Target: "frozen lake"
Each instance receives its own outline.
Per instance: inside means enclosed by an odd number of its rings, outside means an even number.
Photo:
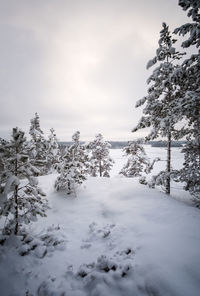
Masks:
[[[152,160],[158,157],[162,160],[156,163],[155,162],[154,168],[152,172],[153,175],[166,168],[167,150],[165,147],[151,147],[151,145],[146,145],[144,146],[147,156]],[[123,166],[126,162],[127,157],[123,155],[126,154],[121,150],[123,149],[111,149],[110,152],[111,157],[114,159],[115,163],[113,167],[111,172],[111,176],[114,176],[118,175]],[[180,169],[182,166],[184,160],[184,156],[181,152],[181,148],[174,147],[173,146],[171,155],[172,157],[172,168],[175,169]]]
[[[158,157],[162,160],[160,161],[155,163],[154,167],[151,173],[152,174],[147,175],[147,179],[150,179],[152,175],[156,175],[157,174],[161,171],[166,169],[167,149],[164,147],[151,147],[151,145],[145,145],[145,150],[147,155],[151,160],[151,161],[157,157]],[[110,173],[111,178],[112,177],[122,177],[119,173],[122,168],[126,162],[127,158],[128,157],[124,156],[125,153],[121,150],[123,149],[111,149],[110,152],[111,157],[114,159],[115,163]],[[190,204],[191,202],[189,193],[184,190],[183,189],[183,184],[181,183],[177,183],[172,181],[171,184],[171,194],[176,200],[180,200]],[[183,153],[181,153],[182,148],[180,147],[172,147],[171,150],[171,157],[172,161],[171,163],[172,169],[179,169],[181,168],[184,161],[184,157]],[[164,188],[156,188],[159,190],[164,191]]]

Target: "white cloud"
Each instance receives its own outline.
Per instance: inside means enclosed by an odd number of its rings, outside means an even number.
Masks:
[[[185,15],[174,1],[154,0],[150,1],[116,0],[94,0],[86,1],[76,0],[72,1],[68,0],[5,1],[0,0],[0,15],[1,57],[0,66],[1,124],[0,135],[5,135],[9,129],[16,125],[28,130],[29,121],[36,111],[40,114],[42,127],[46,130],[53,126],[56,130],[59,138],[69,140],[73,131],[79,129],[85,139],[92,138],[97,132],[101,132],[109,139],[129,139],[133,136],[131,130],[141,115],[142,110],[134,110],[135,102],[146,93],[146,79],[149,74],[145,69],[146,63],[154,54],[156,48],[162,21],[167,21],[173,28],[187,20]]]

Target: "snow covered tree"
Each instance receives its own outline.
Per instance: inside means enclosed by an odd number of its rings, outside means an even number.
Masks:
[[[174,33],[184,36],[186,35],[187,39],[182,44],[182,48],[191,48],[197,51],[183,62],[174,74],[174,82],[181,88],[181,92],[177,96],[176,108],[174,110],[175,114],[179,114],[185,119],[187,123],[186,127],[181,130],[177,137],[186,136],[187,142],[183,150],[185,161],[182,170],[176,173],[176,178],[186,183],[185,189],[190,191],[189,192],[193,195],[196,202],[200,205],[200,48],[200,0],[179,0],[179,4],[183,9],[183,10],[188,12],[187,15],[192,18],[192,22],[184,24],[180,27],[175,29]]]
[[[182,151],[184,154],[184,158],[185,160],[183,164],[183,168],[179,171],[175,171],[174,176],[175,181],[180,181],[185,183],[184,190],[189,191],[193,198],[197,206],[200,207],[200,147],[199,142],[195,142],[195,140],[191,138],[192,136],[190,135],[188,136],[187,137],[187,142]]]
[[[160,159],[158,158],[157,158],[151,163],[147,155],[143,146],[142,147],[143,141],[139,139],[139,140],[129,142],[128,144],[123,150],[128,158],[127,162],[124,166],[120,172],[120,174],[121,174],[127,177],[137,177],[142,176],[143,172],[144,173],[148,174],[153,168],[154,163]]]
[[[47,162],[49,169],[49,170],[53,169],[57,169],[56,168],[60,160],[60,152],[58,142],[55,131],[53,128],[51,128],[49,138],[47,142],[48,146],[47,153]]]
[[[37,168],[31,165],[29,158],[29,153],[26,139],[23,132],[17,128],[13,128],[12,137],[10,141],[0,145],[0,154],[3,164],[3,172],[5,185],[0,200],[0,215],[8,217],[6,219],[5,233],[11,233],[18,234],[20,226],[24,223],[26,224],[32,221],[36,221],[37,215],[46,216],[45,211],[47,207],[47,201],[42,197],[45,195],[38,185],[37,179],[33,175],[38,172]]]
[[[157,63],[160,64],[154,70],[152,75],[149,78],[147,82],[150,86],[148,89],[148,95],[136,103],[136,108],[146,103],[146,105],[143,111],[144,115],[140,120],[138,124],[133,130],[134,133],[140,129],[152,127],[153,128],[150,134],[146,138],[146,140],[152,140],[160,136],[162,137],[166,137],[168,142],[167,155],[167,166],[165,174],[166,193],[170,195],[170,184],[171,162],[171,146],[172,134],[175,129],[175,125],[180,119],[173,111],[175,100],[176,87],[173,82],[171,77],[178,65],[174,65],[174,61],[180,59],[183,54],[176,51],[174,47],[175,39],[173,39],[169,31],[169,27],[164,23],[162,23],[163,28],[160,32],[160,38],[158,42],[159,46],[156,52],[156,56],[148,62],[147,69]]]
[[[110,171],[112,167],[114,162],[111,158],[109,154],[109,149],[111,146],[109,143],[104,140],[102,135],[101,134],[97,134],[95,138],[92,142],[90,142],[88,146],[91,151],[90,164],[90,172],[92,176],[96,176],[99,174],[100,177],[109,177],[109,171]]]
[[[37,167],[40,171],[41,175],[47,173],[48,169],[47,168],[47,158],[48,144],[45,138],[44,137],[43,132],[40,127],[40,120],[39,116],[36,112],[35,116],[32,120],[31,118],[31,124],[29,133],[31,137],[30,146],[30,156],[32,164]]]
[[[85,146],[80,144],[80,133],[78,130],[72,137],[72,141],[73,141],[72,145],[66,148],[65,153],[63,157],[63,161],[60,165],[59,171],[60,173],[55,183],[55,188],[57,191],[62,190],[66,190],[67,194],[76,193],[76,186],[81,184],[87,179],[88,167],[88,155]]]
[[[5,182],[6,174],[5,176],[4,165],[3,159],[1,155],[0,153],[0,195],[3,191],[4,186],[3,186]],[[3,151],[3,147],[5,147],[8,143],[8,141],[7,141],[2,138],[0,138],[0,146],[2,151]]]

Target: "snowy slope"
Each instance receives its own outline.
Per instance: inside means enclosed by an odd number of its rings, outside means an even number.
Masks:
[[[116,175],[111,178],[89,178],[79,190],[76,197],[54,192],[53,185],[56,175],[51,175],[40,177],[40,185],[47,194],[51,208],[47,213],[47,218],[41,218],[35,223],[30,226],[30,236],[22,242],[13,238],[4,246],[0,248],[0,278],[1,290],[0,295],[5,296],[37,295],[42,296],[49,295],[90,296],[104,296],[113,295],[117,296],[142,295],[198,296],[200,289],[200,234],[199,230],[200,220],[200,214],[199,210],[184,203],[175,200],[158,191],[139,184],[137,179],[122,178]]]

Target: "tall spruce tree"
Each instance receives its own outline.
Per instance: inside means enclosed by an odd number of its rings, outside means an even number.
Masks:
[[[175,39],[173,39],[169,31],[169,27],[164,22],[160,34],[160,38],[158,42],[159,46],[156,52],[156,56],[148,62],[147,69],[158,63],[159,65],[154,69],[153,73],[149,78],[147,82],[150,86],[148,89],[148,95],[136,103],[136,108],[146,103],[146,105],[143,111],[144,115],[140,120],[138,124],[133,130],[133,133],[143,128],[152,127],[152,131],[146,138],[146,140],[152,140],[160,136],[167,138],[168,145],[167,152],[167,165],[164,178],[163,178],[165,189],[167,194],[170,194],[170,184],[171,162],[171,148],[172,134],[175,129],[175,125],[179,119],[178,115],[174,116],[173,110],[176,87],[171,78],[172,74],[178,66],[174,65],[174,61],[180,59],[183,54],[178,52],[174,47]]]
[[[7,233],[11,233],[18,234],[20,227],[23,223],[27,224],[31,221],[36,221],[37,215],[46,216],[45,212],[47,208],[47,201],[42,197],[45,195],[42,190],[38,186],[38,180],[32,176],[38,171],[29,161],[29,149],[23,132],[17,128],[13,128],[12,139],[8,142],[1,143],[0,148],[0,154],[3,164],[3,172],[5,185],[2,192],[0,208],[0,215],[7,217],[4,231]]]
[[[182,48],[191,48],[197,52],[193,54],[183,62],[174,74],[174,82],[181,88],[181,92],[177,94],[177,101],[174,110],[175,113],[180,115],[185,119],[187,123],[186,127],[181,130],[177,136],[178,137],[186,136],[187,141],[182,151],[185,159],[182,169],[175,175],[177,179],[186,183],[185,187],[193,196],[199,207],[200,203],[200,48],[200,0],[179,0],[179,4],[192,20],[192,23],[187,23],[175,29],[174,33],[183,36],[187,35],[187,39],[182,42]]]
[[[31,137],[30,146],[30,156],[32,164],[38,168],[40,172],[40,174],[44,174],[48,172],[47,162],[47,158],[48,144],[45,138],[44,137],[43,132],[40,127],[40,119],[38,113],[35,113],[35,118],[31,119],[31,123],[29,133]]]
[[[101,134],[97,134],[95,138],[92,142],[90,142],[88,146],[91,151],[90,164],[90,173],[92,176],[96,176],[99,174],[100,177],[109,177],[109,171],[110,171],[112,167],[114,162],[110,156],[109,151],[111,144],[104,140],[102,135]]]
[[[55,187],[56,191],[62,190],[66,191],[67,195],[72,193],[76,194],[76,187],[81,184],[87,179],[88,169],[88,155],[86,149],[86,147],[80,143],[80,133],[78,130],[72,137],[72,141],[73,141],[72,145],[66,148],[62,163],[60,164],[59,171],[60,173],[55,183]]]

